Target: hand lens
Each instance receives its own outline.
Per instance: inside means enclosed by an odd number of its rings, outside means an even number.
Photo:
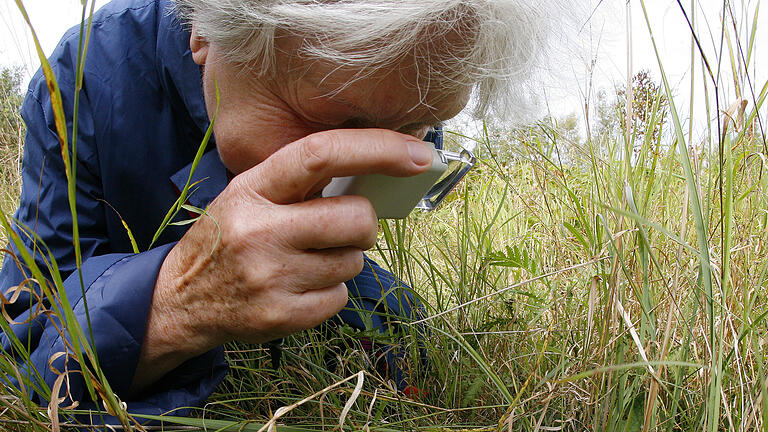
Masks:
[[[335,178],[323,189],[322,196],[327,197],[345,195],[357,195],[366,197],[372,204],[379,219],[404,219],[415,207],[424,211],[432,211],[444,200],[475,164],[476,159],[470,151],[453,152],[435,149],[432,166],[426,172],[410,177],[397,177],[375,174]]]

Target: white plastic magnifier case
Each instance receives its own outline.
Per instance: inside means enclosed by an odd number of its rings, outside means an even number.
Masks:
[[[372,204],[379,219],[402,219],[408,216],[415,207],[425,211],[433,211],[475,164],[476,159],[470,151],[453,152],[435,149],[433,162],[429,170],[416,176],[408,177],[397,177],[375,174],[335,178],[323,189],[322,196],[327,197],[346,195],[357,195],[366,197]]]

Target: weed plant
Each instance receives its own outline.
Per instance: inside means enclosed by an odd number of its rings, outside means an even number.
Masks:
[[[415,214],[403,221],[381,221],[381,240],[372,255],[417,292],[426,308],[419,318],[393,326],[387,334],[327,326],[288,337],[282,346],[282,366],[275,370],[269,348],[231,344],[226,348],[232,372],[211,401],[191,418],[165,417],[164,430],[327,430],[620,431],[765,430],[768,424],[768,402],[765,359],[768,273],[768,179],[765,173],[767,152],[761,111],[768,89],[748,74],[755,52],[758,6],[727,4],[722,23],[723,55],[717,63],[703,53],[697,36],[691,47],[691,63],[704,77],[692,74],[690,85],[713,121],[704,140],[694,141],[693,120],[681,121],[681,110],[662,70],[662,81],[646,106],[642,121],[622,121],[631,129],[588,131],[587,140],[575,143],[546,121],[523,129],[487,128],[475,140],[481,163],[441,208],[431,214]],[[120,416],[123,428],[141,430],[142,418],[130,416],[109,389],[87,344],[87,331],[75,324],[58,280],[40,282],[73,344],[73,355],[87,356],[94,367],[87,377],[92,397],[104,398],[106,411]],[[51,404],[47,410],[31,404],[24,391],[6,385],[0,397],[0,427],[12,430],[57,430],[74,422],[73,411]],[[397,391],[394,380],[378,367],[386,350],[394,353],[409,380],[406,392]],[[13,357],[0,355],[2,374],[18,376]],[[729,83],[713,71],[733,70]],[[44,395],[52,393],[43,382],[32,381]],[[468,137],[452,133],[447,141],[466,142]],[[8,231],[11,217],[6,213],[0,221]],[[362,349],[365,337],[377,350]],[[631,89],[623,106],[633,107]],[[74,152],[74,142],[63,145]]]

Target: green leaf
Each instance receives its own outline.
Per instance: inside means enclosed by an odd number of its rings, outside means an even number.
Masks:
[[[189,219],[176,222],[172,222],[167,225],[176,226],[184,226],[189,225],[199,220],[199,216],[198,218]]]

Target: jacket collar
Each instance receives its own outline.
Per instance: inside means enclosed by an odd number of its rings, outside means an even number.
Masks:
[[[158,0],[158,28],[156,54],[156,63],[161,84],[169,99],[176,109],[182,113],[186,111],[194,124],[200,131],[201,138],[210,125],[203,96],[200,68],[193,60],[189,45],[190,33],[170,11],[170,2],[166,0]],[[204,208],[225,188],[228,182],[228,174],[215,148],[204,154],[193,174],[187,202],[195,207]],[[182,191],[191,175],[192,164],[191,162],[169,178],[178,192]],[[215,147],[215,141],[212,136],[208,147]],[[196,147],[200,143],[196,142],[190,144]]]
[[[156,63],[161,84],[171,101],[180,110],[186,110],[194,123],[203,134],[210,124],[208,117],[203,96],[200,68],[193,60],[191,51],[189,47],[190,33],[176,17],[170,11],[170,0],[158,0],[158,28],[156,52]]]
[[[170,178],[176,190],[179,195],[184,188],[188,180],[190,180],[190,188],[188,194],[187,202],[193,206],[203,209],[219,195],[227,185],[229,180],[229,176],[228,172],[220,159],[217,151],[213,149],[204,154],[190,179],[190,174],[192,171],[192,162],[171,176]]]

